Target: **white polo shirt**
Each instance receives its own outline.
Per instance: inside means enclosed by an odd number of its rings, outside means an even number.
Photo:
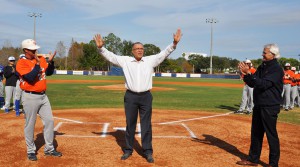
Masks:
[[[99,53],[112,63],[122,68],[124,73],[125,79],[125,88],[134,92],[142,92],[147,91],[152,89],[152,75],[154,71],[154,67],[158,66],[159,64],[175,50],[175,48],[173,48],[173,43],[166,48],[166,49],[162,51],[158,54],[144,57],[139,61],[137,61],[134,57],[124,56],[120,56],[113,53],[109,51],[105,48],[103,47],[99,49],[98,48]]]

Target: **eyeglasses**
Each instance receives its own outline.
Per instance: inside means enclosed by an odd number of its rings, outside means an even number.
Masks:
[[[25,49],[33,53],[34,53],[38,50],[35,50]]]
[[[135,48],[132,50],[144,50],[144,48]]]

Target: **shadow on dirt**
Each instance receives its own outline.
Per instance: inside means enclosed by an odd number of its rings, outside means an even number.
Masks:
[[[117,143],[122,150],[124,152],[126,144],[125,137],[125,131],[121,130],[117,130],[114,132],[109,132],[104,134],[109,135],[110,135],[114,137],[115,138]],[[137,141],[135,137],[134,140],[134,148],[133,148],[140,156],[145,157],[143,151],[142,147],[141,146],[138,141]],[[94,134],[98,135],[102,135],[104,133],[102,132],[91,132]]]
[[[239,109],[239,105],[236,104],[234,105],[235,107],[230,106],[222,105],[217,106],[217,108],[223,109],[231,111],[237,111]]]
[[[40,133],[36,135],[36,138],[34,142],[36,146],[36,153],[38,153],[39,149],[46,144],[45,143],[45,142],[43,133]],[[58,144],[55,138],[57,134],[58,135],[62,135],[65,133],[60,133],[56,131],[54,133],[54,139],[53,143],[55,150],[57,149],[58,145]]]
[[[248,155],[244,153],[243,153],[237,149],[234,145],[232,145],[229,143],[225,141],[211,135],[203,134],[204,139],[200,139],[196,138],[192,139],[192,141],[201,143],[206,144],[217,147],[226,151],[229,153],[242,159],[247,159]],[[260,164],[263,166],[267,166],[267,164],[261,161],[259,161],[259,165]]]

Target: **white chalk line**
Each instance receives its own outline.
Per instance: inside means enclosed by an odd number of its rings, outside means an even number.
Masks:
[[[188,126],[183,123],[180,124],[184,127],[185,127],[186,130],[190,133],[190,137],[193,138],[197,138],[195,134],[193,132]]]
[[[60,122],[55,126],[54,131],[57,131],[59,128],[63,123],[64,122]]]
[[[106,137],[108,128],[110,124],[109,123],[105,123],[103,126],[101,138],[102,136],[103,138]]]
[[[68,119],[64,118],[54,117],[53,118],[66,121],[77,123],[81,123],[79,124],[83,123],[83,122],[75,120]]]
[[[180,120],[167,122],[157,123],[161,125],[167,124],[171,124],[185,122],[191,121],[204,119],[218,117],[225,116],[230,114],[233,112],[229,112],[229,113],[222,114],[210,116],[202,117],[187,119]]]
[[[212,118],[216,117],[225,116],[230,114],[233,112],[229,112],[229,113],[222,114],[210,116],[202,117],[187,119],[180,120],[167,122],[159,123],[154,123],[156,124],[163,125],[179,123],[189,132],[190,136],[151,136],[154,138],[197,138],[193,131],[185,124],[181,122],[186,122],[190,121],[197,120]],[[58,130],[60,126],[64,123],[68,123],[73,122],[73,123],[86,124],[103,124],[102,136],[90,136],[72,135],[60,135],[58,136],[65,137],[69,137],[88,138],[100,138],[98,137],[105,138],[107,135],[107,131],[110,124],[111,123],[106,123],[88,122],[84,123],[84,122],[68,119],[56,117],[53,118],[64,120],[69,122],[59,122],[57,126],[53,129],[56,131]],[[136,136],[140,138],[141,138],[141,130],[140,123],[138,123],[137,126],[138,130],[137,131],[138,134]],[[115,130],[127,131],[125,127],[113,127],[114,131]]]
[[[56,135],[56,137],[62,137],[77,138],[104,138],[101,136],[91,136],[75,135]],[[188,138],[192,138],[189,136],[152,136],[152,138],[179,138],[177,139],[181,138],[185,139]],[[140,136],[136,135],[138,138],[142,138]]]

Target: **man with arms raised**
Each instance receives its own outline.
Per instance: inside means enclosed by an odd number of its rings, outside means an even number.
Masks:
[[[141,132],[142,146],[146,158],[149,163],[153,163],[154,161],[152,154],[153,154],[152,141],[152,127],[151,123],[152,107],[152,95],[150,91],[152,88],[152,75],[154,71],[154,67],[156,67],[175,50],[177,45],[180,40],[182,35],[179,28],[176,33],[177,34],[173,34],[173,43],[171,44],[164,50],[158,54],[144,57],[144,48],[142,43],[138,42],[134,43],[132,47],[132,53],[134,57],[126,56],[118,56],[104,48],[104,42],[102,39],[100,34],[95,35],[94,39],[98,48],[100,54],[106,58],[106,59],[114,64],[119,66],[123,68],[125,79],[125,86],[127,90],[124,97],[124,101],[126,120],[126,132],[125,136],[126,144],[126,148],[123,149],[124,153],[121,159],[125,160],[131,156],[133,151],[134,139],[137,121],[138,112],[140,116],[141,126]]]

